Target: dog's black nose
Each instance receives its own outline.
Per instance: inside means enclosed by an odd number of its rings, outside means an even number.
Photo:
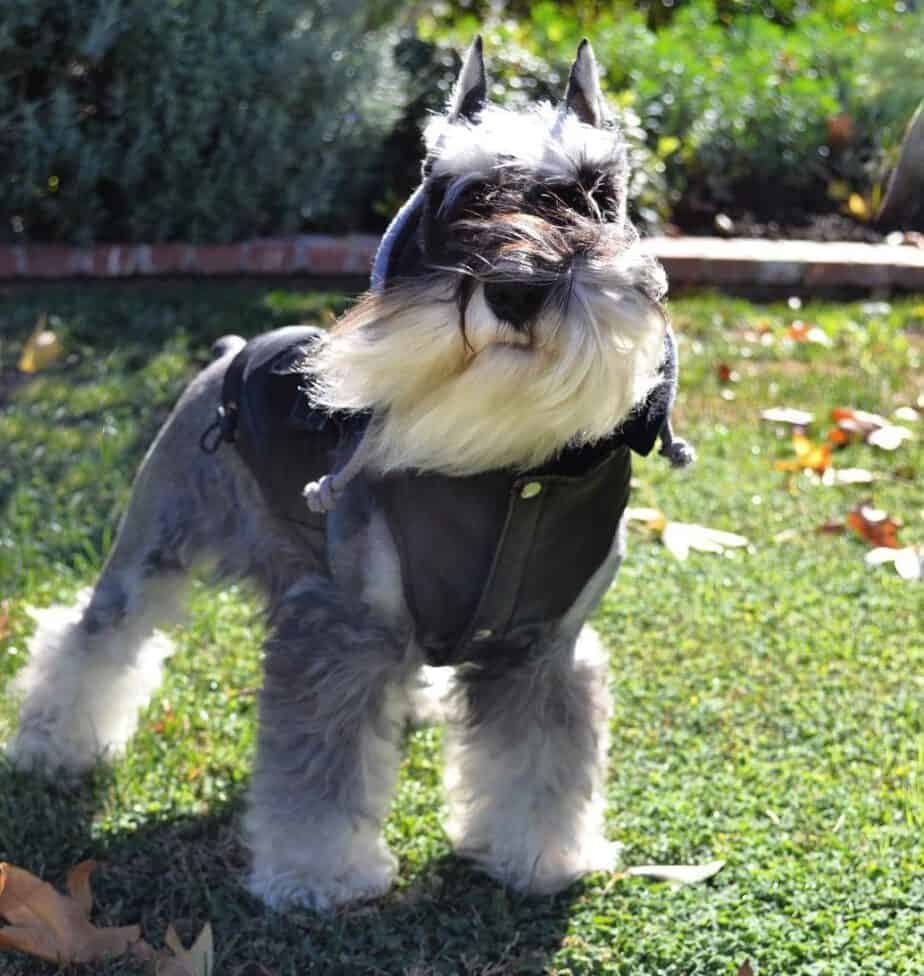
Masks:
[[[522,329],[539,314],[549,291],[548,285],[536,285],[520,283],[504,283],[490,282],[485,285],[485,298],[489,306],[497,317],[518,329]]]

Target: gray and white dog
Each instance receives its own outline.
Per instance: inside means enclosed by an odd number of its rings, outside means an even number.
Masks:
[[[676,380],[673,340],[662,305],[664,272],[641,248],[626,212],[627,157],[623,139],[607,120],[592,50],[582,42],[560,107],[542,104],[517,112],[488,104],[480,38],[468,52],[447,113],[427,126],[424,180],[382,238],[370,292],[328,332],[298,327],[218,344],[217,359],[192,382],[146,455],[111,554],[91,594],[77,605],[43,610],[18,687],[23,695],[20,728],[8,751],[18,766],[82,771],[126,746],[171,646],[158,628],[175,621],[189,569],[210,559],[224,578],[250,577],[265,595],[268,628],[257,754],[245,826],[253,858],[250,888],[272,908],[305,905],[319,910],[385,893],[397,867],[381,833],[396,777],[403,724],[412,712],[425,664],[453,667],[446,707],[445,783],[451,815],[447,828],[456,850],[520,891],[551,894],[589,871],[611,868],[616,847],[603,836],[604,778],[610,709],[604,648],[585,622],[612,580],[623,551],[623,517],[629,490],[630,449],[647,455],[659,436],[671,461],[685,464],[691,452],[670,436],[669,416]]]

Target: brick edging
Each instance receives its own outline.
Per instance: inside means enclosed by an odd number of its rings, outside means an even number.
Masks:
[[[110,279],[167,276],[270,276],[274,275],[361,276],[367,275],[379,240],[376,236],[359,234],[343,236],[305,235],[290,238],[260,239],[229,245],[153,244],[98,244],[87,247],[42,244],[0,245],[0,281],[79,278]],[[644,244],[664,264],[672,286],[786,287],[806,290],[848,287],[924,291],[924,248],[879,244],[676,237],[651,237]]]

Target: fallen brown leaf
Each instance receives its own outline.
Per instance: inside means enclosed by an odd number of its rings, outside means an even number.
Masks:
[[[775,407],[761,410],[761,419],[771,422],[786,424],[797,427],[806,427],[811,424],[814,418],[812,413],[799,409],[788,407]]]
[[[906,427],[893,424],[883,416],[869,412],[842,407],[832,410],[832,418],[837,424],[837,428],[828,435],[829,440],[836,443],[845,443],[855,437],[863,440],[867,443],[893,452],[906,440],[913,436],[911,430]]]
[[[754,976],[749,960],[746,960],[739,968],[736,976]]]
[[[829,347],[833,344],[831,339],[821,327],[801,320],[793,320],[784,336],[794,342],[806,342]]]
[[[901,525],[890,517],[885,511],[875,508],[870,499],[862,502],[847,514],[846,523],[855,533],[876,547],[895,549],[901,548],[896,535]]]
[[[0,929],[0,949],[12,949],[60,964],[91,962],[105,957],[122,955],[135,943],[140,941],[140,925],[111,928],[98,928],[90,923],[88,916],[93,905],[89,877],[97,863],[85,861],[72,868],[67,877],[66,886],[70,895],[62,895],[49,884],[27,871],[7,863],[0,864],[0,914],[11,924]]]

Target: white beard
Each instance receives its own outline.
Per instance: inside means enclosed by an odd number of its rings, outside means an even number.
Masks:
[[[496,318],[485,300],[483,287],[478,284],[466,308],[463,336],[451,281],[404,285],[367,297],[332,330],[308,363],[314,402],[330,410],[374,412],[367,436],[370,467],[382,473],[410,468],[459,476],[500,468],[528,469],[546,462],[566,447],[593,443],[611,434],[644,399],[658,380],[657,370],[663,360],[667,319],[659,307],[626,284],[628,267],[602,269],[588,264],[577,274],[566,314],[547,309],[526,335]]]

